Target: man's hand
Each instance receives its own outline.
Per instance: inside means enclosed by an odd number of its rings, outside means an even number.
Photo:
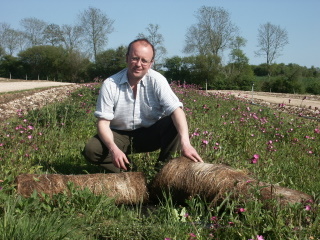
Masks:
[[[180,138],[181,147],[182,155],[190,159],[195,162],[203,162],[202,158],[199,155],[193,146],[191,145],[189,137],[188,128],[186,117],[184,112],[181,108],[177,108],[173,113],[172,115],[172,119],[177,131]]]
[[[127,170],[126,164],[130,164],[130,163],[127,158],[127,157],[123,151],[121,151],[115,143],[113,138],[113,134],[110,128],[110,121],[108,120],[103,119],[99,119],[97,124],[98,132],[99,136],[102,141],[107,147],[112,157],[112,161],[115,167],[122,169]]]
[[[202,158],[201,158],[197,152],[191,144],[182,144],[181,149],[183,157],[184,156],[195,162],[203,162]]]
[[[115,149],[110,150],[110,152],[112,156],[112,161],[115,167],[122,169],[127,170],[126,164],[130,164],[126,156],[119,148],[115,148]]]

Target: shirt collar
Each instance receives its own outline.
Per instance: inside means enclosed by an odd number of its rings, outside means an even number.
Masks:
[[[128,72],[127,68],[124,72],[124,73],[121,78],[119,84],[129,83],[127,75],[127,70]],[[149,75],[149,71],[148,71],[145,76],[141,79],[140,83],[144,86],[145,86],[145,78],[146,80],[148,73]]]
[[[119,84],[129,83],[127,76],[127,68],[124,72],[124,73],[121,78]]]

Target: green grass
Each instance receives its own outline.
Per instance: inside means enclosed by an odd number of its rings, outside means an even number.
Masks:
[[[259,235],[266,239],[320,239],[320,213],[319,209],[320,189],[320,129],[319,122],[246,103],[225,94],[208,94],[195,90],[194,85],[187,88],[172,87],[183,103],[188,120],[191,141],[206,162],[228,164],[235,168],[245,170],[258,180],[296,189],[312,195],[316,201],[288,206],[281,206],[276,202],[270,202],[267,208],[259,200],[252,200],[245,203],[225,197],[224,201],[215,207],[197,197],[188,200],[182,205],[177,205],[169,194],[157,205],[118,206],[110,199],[105,196],[95,196],[86,190],[82,191],[69,187],[73,197],[62,194],[49,198],[49,196],[24,198],[15,193],[14,177],[23,173],[38,173],[81,174],[102,172],[98,167],[86,163],[81,154],[84,144],[96,131],[93,113],[100,85],[88,84],[75,92],[64,102],[49,105],[42,109],[28,112],[18,112],[16,117],[1,124],[0,139],[0,178],[1,182],[0,199],[0,239],[157,239],[256,239]],[[130,157],[136,163],[138,171],[144,171],[150,181],[156,172],[153,167],[157,158],[157,153],[137,154]],[[251,161],[256,153],[260,156],[256,164]]]

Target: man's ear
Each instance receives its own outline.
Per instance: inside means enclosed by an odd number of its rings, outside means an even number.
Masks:
[[[154,63],[154,60],[152,60],[152,62],[150,64],[149,69],[151,69]]]

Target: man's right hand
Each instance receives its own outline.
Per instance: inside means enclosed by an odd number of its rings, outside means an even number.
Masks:
[[[108,120],[103,119],[99,119],[97,124],[98,132],[99,136],[102,141],[107,147],[112,157],[112,161],[115,167],[122,169],[127,170],[126,164],[130,164],[130,163],[127,158],[127,157],[123,151],[121,151],[115,143],[113,138],[113,134],[110,128],[110,121]]]
[[[128,160],[126,155],[118,148],[110,150],[110,152],[112,156],[112,161],[115,167],[122,169],[127,170],[126,164],[128,164],[129,166],[130,162]]]

